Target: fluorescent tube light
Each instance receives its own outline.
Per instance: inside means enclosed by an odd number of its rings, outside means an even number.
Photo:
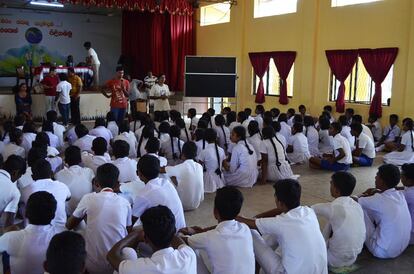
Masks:
[[[63,8],[64,6],[63,4],[57,1],[52,1],[50,2],[46,0],[36,1],[38,0],[34,0],[30,1],[31,6],[32,5],[36,5],[50,7],[56,7]]]

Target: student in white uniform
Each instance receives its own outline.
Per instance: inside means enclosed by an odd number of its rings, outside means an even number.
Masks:
[[[242,194],[237,188],[228,186],[217,190],[214,202],[214,216],[218,223],[216,227],[202,229],[198,227],[194,227],[182,229],[181,232],[191,236],[184,239],[190,246],[198,252],[197,264],[198,266],[197,273],[231,273],[250,274],[255,273],[255,257],[254,257],[252,236],[248,226],[235,220],[241,209],[243,202],[243,198]],[[206,253],[207,257],[201,254]]]
[[[113,136],[111,131],[105,127],[105,120],[102,118],[97,118],[95,121],[95,127],[89,131],[89,134],[96,137],[103,137],[106,141],[108,145],[109,145],[114,136]]]
[[[32,177],[32,167],[37,160],[40,159],[46,159],[47,157],[47,152],[45,148],[33,147],[32,148],[29,152],[27,159],[27,167],[25,172],[17,181],[17,186],[20,191],[26,187],[27,186],[34,182],[33,178]]]
[[[19,202],[21,195],[17,187],[16,182],[25,172],[26,168],[26,164],[23,158],[15,155],[11,155],[4,163],[4,164],[0,162],[0,181],[0,217],[4,222],[4,227],[6,227],[14,224],[15,216],[17,212]]]
[[[378,116],[375,114],[370,114],[368,119],[368,123],[366,125],[371,131],[373,135],[374,139],[374,142],[378,142],[381,139],[382,135],[382,129],[381,124],[378,120]]]
[[[51,110],[46,113],[46,119],[51,122],[53,123],[53,133],[58,137],[60,146],[63,147],[64,143],[64,134],[66,130],[65,126],[62,125],[57,123],[58,119],[58,115],[56,111],[52,110]]]
[[[345,115],[341,115],[338,120],[338,122],[342,125],[342,129],[340,134],[347,139],[348,143],[352,150],[355,144],[355,138],[351,133],[351,129],[348,123],[347,117]]]
[[[170,141],[170,134],[169,136],[170,128],[170,124],[166,121],[164,121],[160,123],[159,128],[159,132],[158,136],[160,141],[160,144]]]
[[[313,117],[306,115],[303,119],[304,121],[305,131],[304,133],[307,138],[309,149],[310,154],[312,157],[321,155],[320,154],[319,147],[319,134],[315,127]]]
[[[49,145],[49,139],[48,135],[44,132],[39,132],[36,136],[35,140],[32,144],[32,148],[36,147],[46,151],[46,157],[41,159],[45,159],[51,164],[52,170],[52,172],[55,173],[61,169],[63,165],[63,161],[61,157],[57,155],[59,155],[59,151],[55,148]]]
[[[353,163],[362,166],[372,166],[375,156],[376,156],[375,147],[373,140],[364,133],[363,132],[362,125],[354,122],[351,126],[351,133],[355,138],[355,148],[352,152],[353,158]]]
[[[67,166],[59,172],[55,174],[55,179],[67,185],[71,193],[71,198],[67,205],[67,214],[71,215],[76,208],[83,196],[87,194],[92,192],[92,181],[95,176],[94,172],[89,168],[81,166],[82,162],[81,156],[81,152],[79,148],[75,146],[69,146],[65,151],[65,162]]]
[[[194,142],[190,142],[184,143],[182,151],[182,158],[184,162],[175,166],[169,166],[165,167],[165,172],[168,177],[170,177],[177,189],[178,194],[180,198],[184,210],[193,210],[199,207],[200,203],[204,200],[204,191],[203,172],[203,168],[200,164],[196,162],[195,158],[197,155],[197,148]]]
[[[224,173],[224,177],[227,185],[243,187],[252,187],[256,183],[258,176],[257,162],[257,158],[253,148],[251,144],[246,141],[246,131],[243,126],[239,126],[234,128],[231,134],[231,140],[234,145],[232,149],[231,155],[230,162],[225,161],[224,167],[226,171]]]
[[[309,147],[307,138],[303,133],[303,123],[295,123],[292,128],[292,135],[288,141],[288,146],[286,150],[288,158],[291,164],[301,164],[307,162],[310,157]]]
[[[326,242],[327,247],[328,261],[329,266],[337,268],[350,266],[354,263],[361,252],[364,244],[366,234],[363,211],[360,205],[350,197],[356,185],[356,178],[350,173],[342,171],[338,171],[331,176],[330,189],[331,195],[335,200],[328,203],[321,203],[313,205],[312,208],[316,214],[323,217],[327,222],[322,232]]]
[[[398,146],[396,151],[391,152],[384,155],[384,162],[387,163],[397,165],[402,165],[406,163],[414,163],[414,134],[413,130],[414,124],[413,120],[411,118],[407,118],[404,123],[403,128],[405,133],[402,135],[401,142]]]
[[[369,251],[376,257],[385,259],[398,257],[407,247],[410,241],[412,223],[410,213],[403,193],[395,189],[400,180],[400,172],[397,166],[385,164],[378,168],[378,172],[375,178],[375,188],[369,189],[360,196],[358,201],[364,211],[365,224],[366,228],[366,237],[365,244]]]
[[[186,245],[182,239],[176,236],[176,218],[169,208],[161,205],[158,205],[147,209],[141,215],[143,230],[136,230],[131,233],[124,239],[117,243],[108,253],[107,258],[112,267],[120,274],[130,274],[137,273],[137,269],[141,273],[158,273],[181,274],[197,274],[197,262],[195,253],[190,247]],[[148,245],[153,252],[152,256],[148,258],[138,258],[135,251],[140,243]]]
[[[92,153],[92,146],[93,140],[97,137],[89,135],[89,131],[85,125],[81,124],[77,125],[76,124],[75,131],[78,138],[74,143],[73,145],[78,147],[82,150],[80,151],[86,151]]]
[[[113,154],[115,158],[112,162],[119,170],[119,177],[118,179],[120,184],[132,181],[138,179],[136,169],[137,161],[128,157],[129,151],[130,151],[129,146],[127,142],[122,140],[118,140],[113,143]]]
[[[263,128],[263,116],[265,112],[265,110],[263,106],[264,105],[256,105],[255,111],[256,117],[254,117],[254,120],[258,122],[260,130],[261,129]]]
[[[36,137],[37,132],[34,123],[31,121],[29,121],[25,123],[23,127],[23,136],[21,145],[25,150],[25,157],[26,159],[29,152],[32,147],[32,144]]]
[[[92,67],[93,73],[93,84],[96,89],[99,85],[99,79],[100,79],[99,75],[100,61],[96,52],[91,46],[91,42],[88,41],[83,44],[84,47],[87,51],[87,58],[89,61]]]
[[[285,138],[287,142],[290,139],[291,135],[291,128],[287,123],[287,116],[285,113],[281,113],[278,118],[278,122],[279,122],[281,127],[280,134],[282,134]]]
[[[155,83],[152,87],[149,93],[150,97],[150,99],[154,100],[154,111],[169,111],[170,109],[170,105],[168,99],[170,95],[170,91],[168,85],[164,83],[166,79],[165,75],[160,75],[158,79],[158,83]]]
[[[71,270],[73,274],[84,273],[85,271],[86,256],[85,241],[82,235],[78,233],[69,231],[65,231],[55,235],[51,240],[47,249],[46,254],[46,259],[43,265],[46,272],[50,274],[59,274],[63,273],[69,269]]]
[[[110,163],[111,162],[111,158],[109,154],[107,152],[107,145],[108,147],[106,140],[102,137],[98,137],[93,140],[92,144],[92,148],[93,154],[86,152],[82,152],[82,162],[84,167],[86,167],[90,168],[93,172],[95,174],[98,167],[106,163]]]
[[[246,130],[247,132],[248,126],[249,124],[252,119],[250,120],[246,113],[247,112],[241,111],[239,113],[238,111],[237,118],[237,122],[241,124],[241,126],[243,126]],[[233,129],[234,131],[234,128]]]
[[[353,108],[349,108],[345,109],[345,114],[347,121],[347,125],[350,126],[353,122],[353,117],[355,112]]]
[[[81,200],[76,209],[66,223],[66,228],[69,230],[75,229],[85,218],[86,224],[85,236],[87,254],[86,265],[87,272],[92,274],[97,273],[113,273],[113,269],[110,264],[106,261],[106,256],[108,252],[117,242],[126,237],[132,226],[131,213],[131,207],[128,201],[114,192],[118,187],[118,181],[119,171],[114,165],[107,163],[98,168],[95,182],[96,192],[85,195]]]
[[[309,207],[300,205],[301,187],[297,181],[290,179],[280,180],[274,184],[276,208],[256,216],[256,219],[249,219],[241,217],[235,219],[246,224],[252,229],[254,251],[256,260],[265,273],[287,273],[300,274],[305,272],[311,274],[328,273],[327,264],[327,251],[325,242],[319,228],[319,224],[315,212]],[[273,251],[277,246],[277,252]],[[260,236],[258,232],[264,236]]]
[[[226,121],[226,125],[228,126],[230,133],[231,133],[236,126],[240,126],[242,124],[237,121],[237,117],[236,112],[232,111],[231,112],[227,114]]]
[[[106,116],[106,126],[111,132],[113,137],[118,136],[119,132],[119,128],[116,122],[115,117],[113,112],[109,111]]]
[[[154,129],[153,125],[150,124],[145,126],[144,127],[140,136],[139,139],[137,147],[137,157],[140,158],[141,156],[146,154],[146,152],[145,147],[149,139],[150,138],[154,137]]]
[[[130,158],[137,158],[137,149],[138,143],[135,135],[134,132],[130,131],[129,125],[128,121],[125,120],[120,123],[119,128],[119,135],[115,136],[113,140],[114,142],[118,140],[122,140],[127,142],[129,145],[129,154],[128,154]]]
[[[27,205],[27,201],[32,194],[39,191],[46,191],[52,194],[55,198],[57,202],[56,212],[52,224],[59,226],[64,226],[66,222],[67,218],[65,207],[66,202],[70,200],[71,196],[70,190],[66,185],[61,182],[51,179],[52,175],[52,171],[49,162],[43,159],[38,159],[32,167],[32,169],[34,182],[26,187],[21,191],[22,195],[21,199],[23,203]]]
[[[0,252],[6,252],[10,257],[10,273],[23,274],[36,274],[43,273],[43,266],[46,256],[46,252],[50,239],[56,234],[63,231],[64,227],[54,226],[51,222],[55,216],[55,212],[57,207],[57,203],[53,195],[45,191],[39,191],[31,195],[26,204],[26,217],[30,223],[24,229],[16,231],[7,232],[0,237]]]
[[[294,120],[295,116],[295,109],[291,108],[289,108],[286,113],[287,117],[287,123],[290,127],[294,127],[293,126],[295,122]]]
[[[211,193],[225,186],[224,176],[222,171],[223,167],[223,162],[225,159],[225,153],[223,149],[217,145],[217,132],[213,129],[207,129],[204,133],[204,138],[207,143],[205,147],[198,156],[199,163],[204,166],[204,174],[203,178],[204,184],[204,192]]]
[[[361,115],[354,115],[352,119],[352,124],[359,124],[361,125],[363,130],[362,132],[369,137],[372,141],[374,144],[374,138],[373,134],[370,129],[369,127],[364,124],[363,125],[363,120]]]
[[[379,151],[383,151],[383,150],[388,152],[396,149],[401,133],[400,127],[399,129],[398,124],[399,117],[395,114],[391,114],[389,117],[389,125],[384,128],[383,134],[381,138],[377,143],[376,146],[376,150]]]
[[[10,143],[6,144],[2,153],[3,159],[6,160],[11,155],[16,155],[21,157],[24,159],[26,158],[26,154],[25,149],[21,146],[22,144],[23,138],[23,134],[22,130],[15,128],[9,133],[10,139]]]
[[[226,152],[228,151],[230,143],[231,143],[230,138],[230,132],[229,128],[226,127],[225,123],[225,119],[223,115],[219,114],[217,115],[216,115],[214,119],[215,123],[218,140],[218,145]]]
[[[249,122],[247,133],[248,132],[249,137],[247,139],[248,143],[251,144],[254,150],[256,155],[257,161],[259,161],[261,160],[261,156],[260,149],[262,141],[262,135],[260,131],[258,122],[254,120]]]
[[[166,167],[167,165],[167,160],[165,157],[159,156],[160,144],[160,142],[158,138],[154,137],[150,137],[147,142],[145,146],[146,154],[151,155],[157,158],[160,162],[160,167]]]
[[[191,133],[187,128],[185,122],[182,118],[180,118],[176,120],[176,124],[180,129],[181,130],[180,139],[184,141],[185,142],[191,141],[192,137],[191,138]]]
[[[197,112],[195,108],[189,108],[187,113],[187,117],[190,121],[188,128],[192,134],[195,130],[196,130],[199,119],[197,117],[196,119]]]
[[[63,143],[61,143],[58,137],[54,132],[53,122],[46,120],[45,120],[42,125],[42,131],[44,132],[48,135],[50,142],[50,146],[51,146],[59,150],[63,145]]]
[[[276,181],[282,179],[294,178],[294,176],[289,163],[285,154],[284,149],[281,143],[276,138],[272,127],[265,127],[262,131],[264,140],[261,143],[260,151],[262,160],[261,165],[261,184],[266,184],[267,181]]]
[[[197,128],[193,135],[194,141],[197,147],[197,158],[198,160],[201,153],[204,149],[206,149],[208,143],[207,142],[205,138],[205,131],[208,129],[201,128]],[[217,133],[215,130],[216,134],[216,140],[217,138]],[[203,121],[201,120],[201,122],[205,122]]]
[[[329,119],[324,116],[320,116],[318,121],[319,125],[319,146],[318,146],[320,153],[320,155],[332,153],[333,149],[334,151],[333,144],[333,140],[332,136],[329,135],[329,131],[330,123]]]
[[[174,125],[170,127],[170,137],[169,141],[161,143],[161,147],[160,154],[166,158],[167,158],[168,164],[169,165],[175,165],[181,163],[182,145],[183,147],[184,143],[180,138],[181,131],[179,127]]]
[[[405,196],[410,213],[412,222],[411,234],[410,243],[412,246],[414,243],[414,164],[404,164],[401,168],[401,181],[404,186],[402,190]]]

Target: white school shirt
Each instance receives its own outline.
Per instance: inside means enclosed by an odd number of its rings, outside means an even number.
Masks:
[[[315,127],[314,126],[310,126],[306,128],[306,131],[307,135],[306,135],[308,142],[310,155],[313,156],[319,156],[320,152],[319,151],[319,134]]]
[[[160,167],[164,167],[167,166],[167,159],[164,157],[157,155],[159,154],[151,153],[146,153],[146,154],[156,157],[160,162]]]
[[[414,187],[405,187],[404,192],[404,193],[407,203],[410,213],[412,222],[411,235],[411,237],[410,244],[414,244]]]
[[[129,145],[129,157],[134,158],[138,157],[137,156],[137,149],[138,143],[134,133],[130,131],[128,132],[123,132],[116,136],[113,140],[114,142],[118,140],[122,140],[127,142]]]
[[[383,132],[383,136],[387,136],[386,137],[385,141],[388,142],[394,142],[396,138],[400,136],[401,135],[401,131],[399,127],[396,124],[392,129],[389,125],[385,127]]]
[[[113,137],[117,136],[119,133],[119,129],[117,123],[115,121],[111,121],[107,123],[107,127],[111,132]]]
[[[204,168],[205,166],[205,171],[203,176],[204,186],[204,192],[211,193],[216,191],[216,190],[225,186],[224,174],[222,173],[221,177],[214,172],[219,168],[222,170],[222,163],[225,158],[225,152],[221,147],[217,146],[219,156],[217,159],[217,154],[214,142],[211,144],[206,144],[205,149],[201,151],[198,157],[199,161],[203,162]]]
[[[14,155],[16,155],[22,157],[24,160],[26,157],[26,153],[24,148],[15,144],[10,142],[11,143],[6,144],[3,151],[2,155],[5,162],[7,160],[9,156]]]
[[[77,218],[87,218],[87,222],[84,236],[86,244],[86,249],[87,255],[86,266],[89,272],[107,271],[106,273],[111,273],[112,268],[106,260],[106,256],[109,250],[119,241],[127,236],[127,227],[132,225],[131,214],[131,207],[127,200],[113,192],[103,189],[102,192],[86,194],[81,200],[75,211],[73,212],[73,216]]]
[[[254,119],[247,119],[241,123],[241,127],[242,125],[246,130],[246,137],[250,136],[248,132],[248,126],[250,122],[251,121]]]
[[[263,127],[263,118],[261,114],[257,115],[255,118],[254,116],[254,120],[258,122],[259,127],[260,131]]]
[[[136,274],[138,269],[140,273],[161,274],[197,274],[197,267],[196,256],[193,250],[188,245],[183,244],[177,248],[179,249],[174,249],[170,247],[154,252],[150,258],[139,258],[135,260],[125,260],[120,263],[119,268],[119,274]]]
[[[36,137],[36,135],[35,133],[27,132],[28,133],[23,133],[23,137],[22,141],[21,146],[22,147],[24,148],[26,157],[25,158],[27,157],[29,152],[32,147],[32,142],[35,141]]]
[[[137,172],[137,162],[135,159],[131,159],[127,157],[122,157],[124,158],[119,158],[112,161],[112,164],[116,166],[119,170],[119,176],[118,181],[121,183],[125,183],[131,181],[137,180],[138,179]]]
[[[206,232],[193,235],[188,238],[188,243],[193,249],[205,251],[212,266],[211,273],[227,273],[250,274],[255,273],[255,257],[253,249],[253,242],[251,232],[247,225],[238,222],[234,220],[221,221],[215,228]]]
[[[66,134],[66,138],[68,142],[69,145],[73,145],[74,143],[78,138],[75,131],[75,126],[74,126],[68,130]]]
[[[133,206],[134,201],[135,199],[145,186],[145,183],[143,182],[138,178],[138,180],[120,184],[120,188],[119,186],[120,191],[119,195],[123,197]]]
[[[339,197],[329,203],[321,203],[313,205],[312,208],[316,214],[325,218],[333,234],[330,238],[326,239],[328,251],[328,264],[334,267],[340,267],[352,265],[356,260],[358,255],[362,250],[365,239],[366,232],[363,211],[361,206],[355,201],[351,197]]]
[[[292,146],[293,148],[293,152],[287,154],[288,157],[291,163],[301,163],[307,161],[310,157],[309,147],[307,138],[303,133],[299,132],[291,136],[288,142],[288,144]]]
[[[177,191],[183,206],[183,210],[193,210],[199,207],[200,204],[204,199],[203,167],[200,164],[191,159],[183,161],[184,162],[175,166],[167,166],[165,170],[168,177],[176,177],[177,181]]]
[[[199,156],[203,150],[207,147],[208,143],[208,142],[203,139],[196,141],[195,142],[195,143],[197,147],[197,159],[199,159]]]
[[[32,177],[32,170],[30,166],[29,165],[26,169],[25,175],[24,173],[17,181],[17,187],[21,192],[22,190],[22,189],[34,182],[33,178]]]
[[[334,155],[336,158],[339,154],[338,149],[341,148],[344,150],[345,156],[341,159],[337,161],[338,163],[347,164],[352,164],[352,154],[348,140],[340,134],[336,134],[333,139]]]
[[[406,131],[402,136],[401,140],[401,144],[405,146],[404,151],[413,152],[413,150],[412,148],[414,145],[412,142],[414,139],[414,132],[412,131]]]
[[[348,142],[350,147],[351,148],[355,147],[355,138],[356,137],[352,136],[350,127],[348,126],[343,126],[340,134],[347,139]]]
[[[377,141],[382,137],[382,129],[381,125],[379,121],[375,121],[375,122],[369,125],[373,126],[371,127],[371,131],[376,142]]]
[[[254,135],[247,138],[249,144],[251,144],[254,151],[256,155],[258,161],[262,160],[261,159],[260,147],[262,142],[262,140],[259,134],[259,133],[254,134]]]
[[[10,256],[10,265],[11,273],[16,274],[36,274],[43,273],[44,270],[43,265],[46,259],[46,252],[50,241],[55,234],[62,232],[65,228],[51,225],[33,225],[29,224],[22,230],[5,233],[0,239],[0,252],[7,252]]]
[[[277,238],[279,246],[277,252],[281,257],[282,264],[284,269],[284,273],[295,274],[301,274],[305,272],[309,274],[313,274],[328,273],[327,268],[327,252],[326,245],[320,230],[318,221],[314,211],[310,208],[305,206],[299,206],[291,210],[275,217],[256,219],[256,225],[259,231],[263,235],[271,235]]]
[[[279,143],[274,136],[272,139],[275,145],[277,153],[277,159],[276,156],[275,149],[272,144],[270,139],[266,139],[262,141],[260,148],[260,154],[267,154],[267,179],[271,181],[276,181],[282,179],[286,179],[294,177],[289,163],[286,159],[285,151],[280,143]],[[276,163],[278,158],[280,165],[278,169]]]
[[[111,131],[105,127],[103,126],[99,126],[94,128],[89,131],[89,135],[97,137],[101,137],[105,139],[107,143],[108,147],[110,144],[110,140],[113,139],[113,136]]]
[[[288,117],[287,124],[291,127],[292,127],[294,123],[294,115],[292,116],[289,118]]]
[[[67,168],[66,167],[62,170],[55,174],[55,179],[67,185],[69,189],[71,194],[71,198],[68,202],[67,207],[67,214],[71,215],[76,208],[83,196],[87,194],[92,192],[92,181],[95,176],[93,172],[90,168],[82,167],[78,165],[74,165]]]
[[[82,162],[84,166],[90,168],[96,175],[97,168],[102,165],[111,162],[111,159],[108,153],[104,153],[104,155],[96,155],[89,153],[85,151],[86,152],[82,152]]]
[[[98,56],[96,52],[93,48],[89,48],[87,52],[89,57],[91,57],[91,64],[96,65],[100,65],[100,62]]]
[[[73,145],[79,147],[81,151],[86,151],[92,153],[92,146],[93,142],[96,137],[88,134],[76,140]]]
[[[61,104],[70,104],[70,92],[72,88],[72,86],[67,80],[59,82],[56,88],[56,92],[60,94],[59,95],[58,102]]]
[[[361,123],[363,131],[362,132],[368,136],[372,141],[373,142],[374,142],[374,138],[373,134],[370,129],[370,127],[369,129],[366,125],[362,124]]]
[[[377,225],[375,229],[374,235],[371,235],[372,239],[378,247],[387,252],[389,257],[393,257],[397,256],[403,252],[410,241],[411,231],[412,226],[410,213],[403,193],[394,189],[389,189],[381,193],[377,193],[372,196],[366,197],[361,197],[357,200],[363,209],[373,220]]]
[[[3,212],[5,212],[16,213],[18,209],[18,205],[20,198],[21,195],[16,185],[16,184],[11,181],[11,176],[6,170],[0,169],[0,190],[1,188],[0,195],[0,217]]]
[[[229,128],[230,134],[236,126],[241,126],[241,124],[240,123],[235,121],[235,122],[230,123]]]
[[[142,190],[140,194],[135,199],[132,211],[133,216],[139,217],[143,214],[146,209],[156,206],[160,205],[167,206],[171,210],[175,217],[176,221],[176,227],[177,231],[182,228],[186,227],[186,225],[182,203],[174,186],[170,181],[164,178],[156,178],[147,182],[145,186]]]
[[[180,139],[184,141],[185,142],[191,141],[192,137],[191,135],[191,131],[190,130],[186,128],[186,129],[181,129]],[[186,135],[186,131],[187,129],[187,134]],[[187,139],[187,135],[188,133],[188,137]]]
[[[196,128],[191,131],[195,131],[195,130],[197,127],[199,120],[198,118],[194,117],[192,118],[188,118],[190,121],[188,125],[187,129],[191,129],[189,128],[193,126],[194,127]]]
[[[151,89],[150,92],[150,97],[170,96],[170,91],[168,85],[164,84],[162,86],[158,84],[154,84]],[[159,99],[154,100],[154,111],[169,111],[170,109],[170,105],[167,97],[165,100]]]
[[[53,128],[54,134],[58,137],[60,145],[61,146],[65,145],[64,144],[64,133],[66,130],[66,128],[62,125],[59,124],[55,122],[53,122]]]
[[[141,127],[141,122],[138,120],[134,121],[136,120],[130,122],[130,130],[134,132]]]
[[[173,144],[174,149],[174,153],[177,155],[177,159],[181,158],[180,157],[180,151],[178,146],[178,142],[182,152],[182,148],[184,144],[185,143],[181,140],[179,140],[175,137],[173,137],[173,143],[172,145],[169,137],[168,141],[164,142],[161,144],[161,148],[160,150],[170,163],[170,162],[174,162],[173,159],[172,146]]]
[[[58,136],[51,132],[48,131],[44,132],[48,135],[50,143],[50,147],[51,146],[55,148],[60,148],[61,146],[61,144],[59,140]]]
[[[358,147],[362,149],[362,154],[363,154],[372,159],[375,158],[376,154],[374,142],[371,139],[371,138],[362,132],[357,138],[358,142]]]
[[[57,206],[55,216],[51,223],[55,225],[65,226],[67,218],[65,208],[66,200],[70,199],[71,195],[69,188],[65,184],[61,182],[50,179],[42,179],[34,182],[23,189],[22,190],[22,201],[26,204],[31,194],[41,191],[45,191],[51,193],[57,201]]]
[[[334,151],[333,144],[333,137],[329,135],[329,131],[327,130],[321,130],[323,129],[319,130],[319,145],[318,147],[321,154],[326,153],[332,153],[333,149]]]
[[[276,134],[275,134],[278,140],[282,143],[284,151],[286,150],[287,146],[287,142],[286,138],[281,134],[282,133],[276,132]]]
[[[285,122],[280,122],[281,130],[278,132],[284,136],[286,140],[289,140],[292,134],[291,133],[291,127]]]

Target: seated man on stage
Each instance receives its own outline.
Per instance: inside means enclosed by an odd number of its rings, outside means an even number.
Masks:
[[[164,74],[163,74],[159,76],[158,81],[151,89],[150,94],[150,99],[154,99],[154,112],[157,111],[169,111],[170,109],[168,98],[170,95],[169,87],[165,83],[166,78]]]

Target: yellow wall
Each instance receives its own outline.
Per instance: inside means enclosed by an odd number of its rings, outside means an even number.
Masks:
[[[239,0],[236,6],[232,7],[230,23],[202,27],[198,26],[197,31],[197,54],[205,56],[236,56],[238,61],[238,109],[255,106],[252,90],[252,69],[248,56],[249,52],[288,50],[298,51],[295,63],[293,94],[288,105],[283,106],[278,103],[278,97],[266,96],[265,108],[276,107],[285,110],[290,107],[296,108],[300,104],[305,104],[313,115],[318,115],[325,104],[335,104],[328,101],[329,69],[325,55],[325,49],[351,49],[360,48],[399,47],[399,52],[394,67],[394,71],[391,107],[383,106],[383,115],[387,116],[392,113],[397,113],[402,117],[409,116],[414,117],[414,92],[414,77],[408,77],[414,74],[414,20],[410,19],[414,16],[414,0],[385,0],[368,4],[350,6],[335,8],[330,7],[330,0],[298,0],[298,13],[253,19],[254,0]],[[370,105],[355,104],[345,104],[366,118]]]

